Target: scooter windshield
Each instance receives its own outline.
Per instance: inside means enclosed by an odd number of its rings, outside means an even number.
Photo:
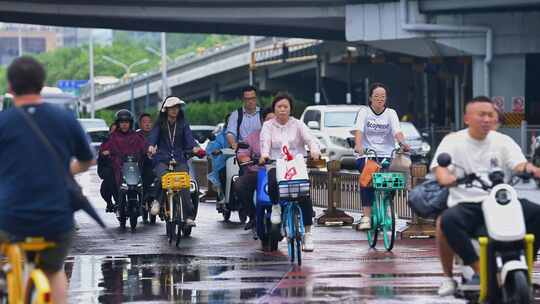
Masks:
[[[129,186],[135,186],[139,184],[141,180],[141,176],[139,166],[137,162],[131,161],[126,161],[123,165],[122,172],[123,178],[125,183]]]

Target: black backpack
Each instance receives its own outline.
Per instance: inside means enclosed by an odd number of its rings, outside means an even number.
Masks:
[[[240,107],[240,108],[236,110],[238,114],[237,123],[237,140],[240,136],[240,127],[243,120],[243,107]],[[259,110],[259,115],[261,126],[262,127],[264,119],[263,117],[262,110]]]

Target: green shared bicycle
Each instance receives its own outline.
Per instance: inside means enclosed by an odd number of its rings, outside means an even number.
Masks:
[[[375,198],[372,203],[371,220],[371,228],[367,233],[368,243],[371,248],[375,248],[380,233],[383,237],[384,246],[387,251],[391,251],[393,247],[396,235],[394,201],[395,194],[399,191],[405,189],[406,185],[406,177],[404,173],[400,172],[387,172],[391,161],[385,158],[379,163],[381,171],[373,174],[372,179],[372,184],[375,191]],[[368,149],[367,153],[376,156],[371,159],[379,161],[374,151]],[[400,151],[397,149],[392,152],[392,159],[395,152]]]

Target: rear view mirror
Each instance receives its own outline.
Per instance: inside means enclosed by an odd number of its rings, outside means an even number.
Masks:
[[[318,130],[320,129],[320,126],[318,122],[316,121],[309,121],[307,125],[309,127],[307,128]]]
[[[437,162],[440,167],[447,167],[451,164],[452,160],[450,155],[447,153],[441,153],[437,158]]]

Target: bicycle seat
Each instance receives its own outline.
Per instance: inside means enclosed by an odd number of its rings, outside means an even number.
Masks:
[[[36,252],[51,248],[56,246],[57,245],[53,242],[45,240],[43,237],[26,237],[23,242],[18,242],[19,245],[22,249],[23,250],[27,252]]]
[[[6,234],[2,232],[0,235],[0,243],[10,244],[17,245],[24,251],[29,252],[36,252],[51,248],[57,245],[53,241],[49,241],[42,237],[20,237]]]

